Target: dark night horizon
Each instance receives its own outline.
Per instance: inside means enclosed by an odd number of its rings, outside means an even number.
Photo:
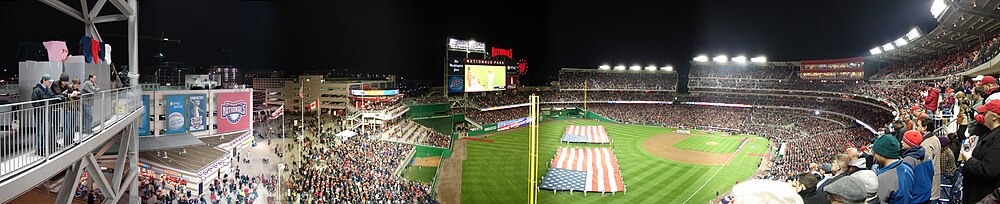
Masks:
[[[496,47],[513,49],[515,59],[526,59],[530,65],[526,82],[536,85],[552,80],[559,69],[565,67],[595,68],[602,64],[674,66],[682,75],[686,74],[691,57],[698,55],[726,55],[767,56],[770,61],[784,61],[868,56],[867,50],[898,38],[915,26],[929,32],[936,24],[928,11],[931,1],[894,0],[890,1],[864,1],[860,0],[808,2],[786,0],[689,2],[557,1],[456,1],[430,2],[379,0],[373,1],[293,2],[275,1],[139,1],[139,35],[150,37],[140,41],[140,68],[151,65],[154,56],[163,53],[165,60],[200,66],[230,64],[230,53],[234,65],[248,69],[278,69],[293,74],[309,71],[319,72],[348,69],[354,73],[395,74],[412,79],[441,80],[445,45],[447,38],[475,39]],[[57,40],[66,41],[72,54],[83,32],[83,24],[37,1],[0,1],[0,17],[5,28],[22,28],[15,32],[5,32],[0,42],[0,68],[16,68],[15,54],[18,42]],[[125,23],[98,24],[102,36],[117,49],[125,49]],[[128,61],[123,52],[113,52],[115,64],[123,65]],[[179,39],[180,43],[152,40],[161,37]],[[240,50],[233,54],[222,50]],[[10,69],[5,75],[17,74]],[[76,8],[80,4],[66,3]]]

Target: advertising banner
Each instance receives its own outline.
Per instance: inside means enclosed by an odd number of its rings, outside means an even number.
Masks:
[[[521,127],[525,126],[530,124],[531,122],[530,118],[526,117],[525,118],[521,118],[507,121],[498,122],[497,125],[497,131],[504,131],[510,129]]]
[[[207,130],[207,127],[205,119],[206,115],[206,95],[202,94],[195,94],[189,96],[188,104],[189,122],[189,131],[194,132]]]
[[[351,90],[351,94],[353,95],[360,96],[387,96],[396,95],[400,94],[398,89],[394,90]]]
[[[138,135],[141,136],[145,136],[149,135],[150,131],[149,124],[150,123],[149,118],[150,100],[150,96],[148,95],[142,95],[141,97],[143,105],[143,113],[141,116],[141,124],[139,128],[138,129]]]
[[[186,131],[186,122],[185,109],[187,96],[183,95],[167,95],[166,98],[166,111],[167,115],[166,128],[166,133],[169,134],[182,133]]]
[[[447,59],[447,63],[446,63],[448,67],[447,69],[448,75],[464,75],[465,60],[464,56],[462,57],[450,57]]]
[[[464,81],[463,76],[448,76],[448,89],[450,93],[457,93],[464,92]]]
[[[251,111],[250,113],[251,93],[249,92],[234,92],[232,93],[219,93],[216,98],[218,115],[217,120],[218,132],[220,133],[244,130],[250,129]]]
[[[506,87],[507,90],[516,90],[516,89],[518,85],[518,76],[516,75],[507,75],[506,84],[507,84]]]

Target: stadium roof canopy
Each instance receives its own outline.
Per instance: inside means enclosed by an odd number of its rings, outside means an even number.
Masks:
[[[886,39],[887,43],[871,50],[872,58],[890,61],[903,60],[944,53],[973,45],[997,33],[1000,28],[1000,0],[933,0],[931,12],[939,24],[932,31],[925,33],[916,28],[897,39]]]

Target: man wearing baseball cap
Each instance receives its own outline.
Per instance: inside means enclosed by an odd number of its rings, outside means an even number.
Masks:
[[[32,88],[31,101],[38,101],[31,104],[35,107],[41,107],[47,105],[44,100],[57,97],[57,94],[51,90],[52,78],[49,74],[44,74],[37,85]],[[45,112],[43,108],[36,108],[34,115],[37,124],[36,131],[36,145],[36,155],[44,156],[43,140],[45,127],[51,126],[46,124],[44,118]]]
[[[995,189],[1000,187],[1000,132],[997,127],[1000,126],[1000,100],[994,100],[976,108],[976,111],[982,115],[981,123],[991,131],[984,136],[971,136],[963,146],[961,153],[961,158],[965,160],[965,164],[961,170],[964,177],[963,192],[963,196],[965,203],[974,203],[979,201],[988,195]]]
[[[940,182],[940,180],[934,179],[935,171],[934,161],[938,159],[933,150],[927,149],[920,145],[924,142],[924,138],[920,131],[914,130],[910,130],[904,134],[901,144],[903,152],[904,150],[902,161],[911,167],[914,171],[913,184],[913,191],[911,191],[914,201],[922,201],[937,200],[934,195],[940,184],[935,185],[934,181]]]
[[[990,101],[1000,99],[1000,94],[997,93],[1000,92],[1000,89],[997,89],[998,85],[995,78],[991,76],[984,76],[982,80],[978,81],[976,85],[983,88],[986,92],[987,94],[988,92],[987,97],[984,102],[984,103]]]
[[[872,147],[876,160],[880,167],[874,171],[878,178],[878,189],[876,195],[880,203],[915,203],[912,195],[914,176],[912,168],[900,160],[899,152],[900,148],[900,142],[890,135],[884,135],[877,139]]]

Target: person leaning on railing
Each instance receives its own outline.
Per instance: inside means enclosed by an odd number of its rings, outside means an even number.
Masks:
[[[51,90],[52,80],[51,76],[48,74],[44,74],[41,78],[39,83],[33,88],[32,93],[31,100],[36,102],[32,103],[32,106],[37,107],[33,112],[36,122],[36,142],[35,144],[36,154],[41,155],[45,155],[43,142],[45,127],[47,127],[44,115],[46,115],[45,108],[39,108],[48,104],[43,100],[56,98],[58,102],[63,98]]]
[[[64,117],[65,124],[63,129],[63,145],[66,146],[70,145],[73,142],[75,134],[77,124],[77,120],[80,109],[79,104],[74,102],[80,99],[81,94],[79,90],[80,84],[79,78],[74,78],[71,82],[61,94],[66,98],[67,103],[65,103],[66,109],[66,113]]]
[[[82,94],[90,94],[88,95],[84,95],[83,102],[83,134],[91,134],[93,125],[93,116],[92,112],[93,100],[97,100],[96,99],[93,94],[97,93],[100,89],[96,84],[96,76],[94,73],[88,74],[88,78],[83,83],[80,89]]]

